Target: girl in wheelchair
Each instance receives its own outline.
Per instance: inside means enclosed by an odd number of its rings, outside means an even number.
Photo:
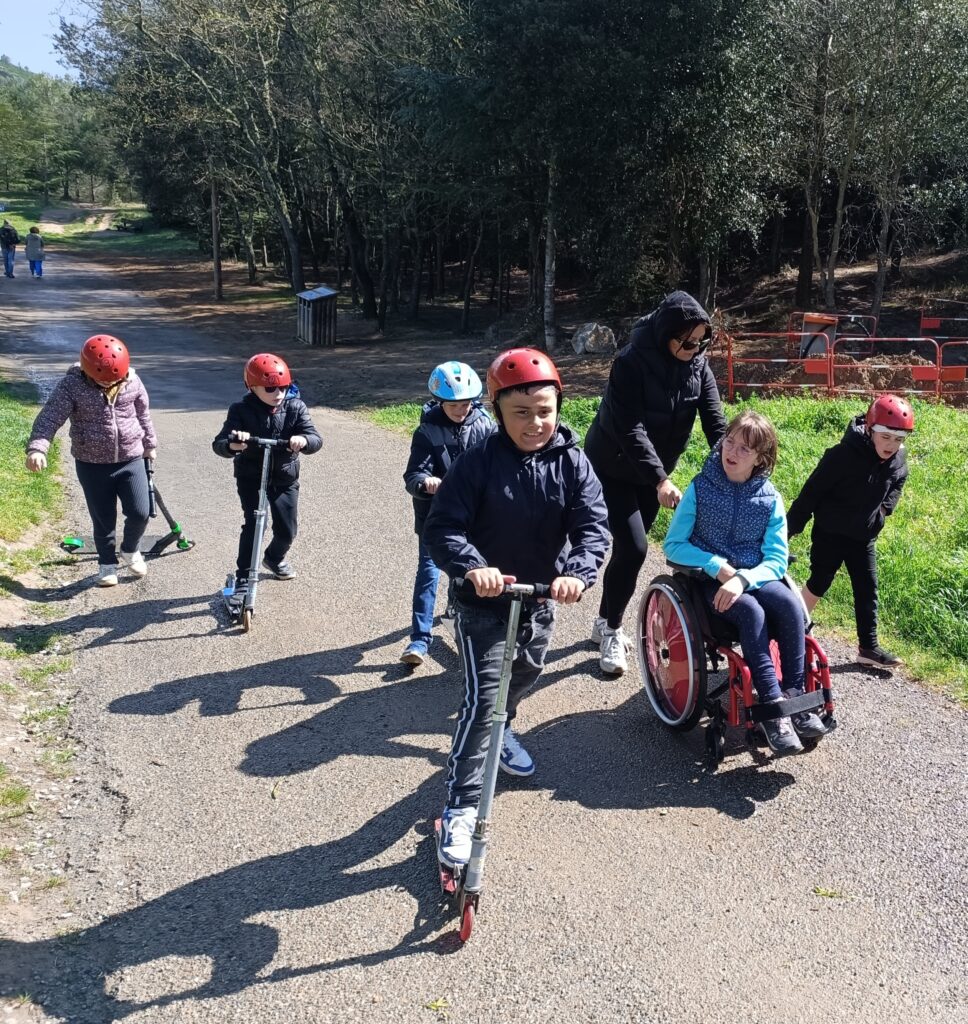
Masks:
[[[663,548],[670,562],[704,571],[701,592],[710,609],[735,625],[760,703],[774,703],[803,693],[805,644],[803,607],[799,598],[782,580],[788,563],[787,525],[783,500],[769,479],[777,459],[777,436],[769,419],[753,411],[743,411],[730,422],[724,439],[713,448],[701,471],[689,485],[675,511]],[[802,738],[817,739],[828,731],[812,710],[758,723],[771,749],[778,757],[803,752]],[[777,642],[784,685],[782,692],[768,646],[771,638]]]

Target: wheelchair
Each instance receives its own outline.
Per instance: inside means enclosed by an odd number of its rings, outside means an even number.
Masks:
[[[668,563],[673,571],[653,578],[639,604],[635,639],[641,679],[652,708],[661,721],[674,731],[690,731],[706,716],[705,745],[707,767],[714,772],[724,758],[726,726],[744,726],[746,740],[751,748],[767,745],[757,723],[806,710],[816,711],[830,733],[836,726],[827,654],[810,632],[811,623],[805,609],[805,687],[802,695],[770,705],[757,704],[750,671],[738,648],[738,631],[729,621],[709,610],[699,587],[705,574],[700,570]],[[779,653],[774,640],[769,645],[778,680],[781,676]],[[814,748],[819,740],[800,737],[806,752]],[[798,595],[799,590],[787,573],[783,581]]]

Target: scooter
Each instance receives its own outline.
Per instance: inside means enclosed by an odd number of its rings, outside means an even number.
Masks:
[[[148,552],[148,556],[158,556],[170,545],[177,542],[177,550],[182,551],[189,550],[195,546],[195,541],[188,538],[181,526],[171,515],[160,492],[154,483],[154,475],[153,460],[145,459],[148,483],[149,503],[149,518],[157,518],[157,509],[160,509],[169,527],[169,533],[155,542]]]
[[[500,755],[507,718],[507,700],[516,648],[517,633],[524,599],[547,597],[550,589],[549,585],[506,582],[503,594],[511,596],[507,630],[497,697],[491,721],[491,729],[483,776],[483,785],[472,843],[470,858],[466,866],[454,868],[438,860],[440,886],[444,897],[455,900],[459,923],[460,942],[467,942],[472,934],[483,889],[484,870],[492,805],[496,788]],[[461,577],[453,580],[456,591],[467,585]],[[435,827],[438,844],[442,825],[438,817]]]
[[[263,452],[258,505],[255,514],[255,529],[246,586],[235,588],[235,573],[229,573],[222,594],[225,605],[234,624],[240,624],[244,633],[250,631],[255,609],[263,542],[268,518],[268,498],[267,491],[271,460],[271,452],[274,447],[288,447],[288,439],[263,438],[249,436],[244,443],[261,447]]]

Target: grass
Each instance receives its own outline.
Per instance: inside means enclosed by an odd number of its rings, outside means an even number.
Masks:
[[[28,800],[30,795],[30,791],[28,787],[20,783],[13,782],[0,784],[0,808],[7,810],[15,810],[24,806]]]
[[[22,630],[12,635],[12,643],[6,643],[0,644],[0,657],[9,660],[13,660],[53,650],[58,643],[65,639],[65,635],[49,627],[35,627]]]
[[[69,671],[72,665],[72,659],[68,657],[54,657],[39,667],[21,669],[18,673],[20,679],[30,687],[35,689],[43,687],[51,676]]]
[[[24,466],[24,451],[38,407],[33,399],[33,389],[0,381],[0,540],[16,541],[27,528],[61,512],[62,507],[61,490],[53,474],[57,467],[58,445],[55,441],[48,458],[50,467],[43,473],[28,473]]]
[[[907,447],[910,475],[900,502],[877,541],[881,643],[901,655],[915,675],[945,688],[968,703],[968,514],[968,415],[946,406],[915,402],[918,430]],[[849,419],[864,409],[863,401],[791,397],[747,402],[726,407],[728,416],[742,408],[757,408],[774,422],[780,441],[780,457],[773,481],[789,506],[826,448],[839,441]],[[850,583],[842,570],[814,614],[821,631],[833,631],[856,642]],[[371,415],[376,424],[409,435],[419,422],[420,403],[407,403],[379,409]],[[699,470],[709,450],[698,425],[672,479],[683,489]],[[583,438],[600,400],[583,398],[564,401],[562,417]],[[809,531],[793,540],[791,550],[802,562],[793,572],[803,580],[809,551]],[[661,544],[672,515],[663,509],[650,533],[653,544]]]
[[[26,726],[53,722],[64,723],[70,718],[70,706],[64,702],[53,706],[40,708],[26,713],[21,717],[21,723]]]

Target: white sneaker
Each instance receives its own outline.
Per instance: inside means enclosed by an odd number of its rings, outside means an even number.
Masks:
[[[103,564],[99,564],[98,581],[97,585],[100,587],[109,587],[118,585],[119,580],[117,574],[118,566],[114,564],[107,565]]]
[[[129,554],[122,551],[120,555],[122,562],[127,565],[135,576],[142,577],[147,575],[148,569],[142,553],[139,550]]]
[[[533,760],[510,727],[506,727],[503,734],[502,748],[499,759],[499,768],[509,774],[521,777],[531,776],[536,769]]]
[[[603,631],[607,626],[607,621],[605,617],[597,616],[593,623],[591,635],[591,640],[595,645],[600,645],[603,635]]]
[[[627,651],[631,643],[620,628],[613,630],[606,626],[602,629],[602,637],[600,645],[600,667],[603,672],[610,675],[621,675],[628,671]]]
[[[458,808],[446,807],[441,817],[441,828],[438,838],[438,857],[441,862],[452,868],[457,868],[467,864],[470,859],[473,833],[476,825],[477,807],[464,807]]]

